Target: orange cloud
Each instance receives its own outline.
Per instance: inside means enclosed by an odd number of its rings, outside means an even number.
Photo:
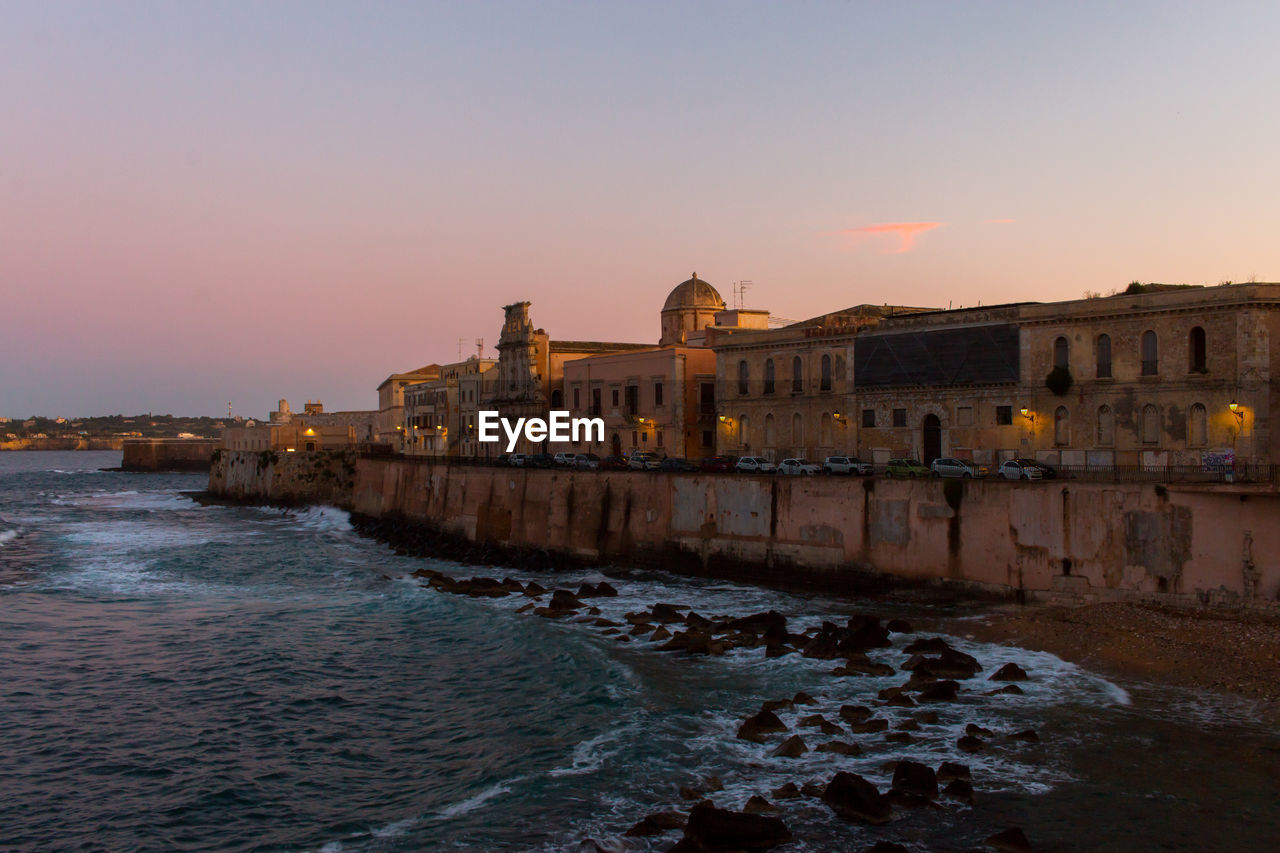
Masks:
[[[889,250],[895,253],[900,253],[908,251],[914,246],[915,237],[920,234],[939,227],[944,223],[937,222],[907,222],[905,223],[882,223],[841,230],[833,233],[852,236],[858,238],[868,235],[888,234],[898,236],[900,240],[896,249]]]

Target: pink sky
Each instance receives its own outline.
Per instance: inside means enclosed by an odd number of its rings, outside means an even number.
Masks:
[[[27,4],[11,8],[0,36],[0,151],[0,416],[154,412],[266,414],[278,397],[323,399],[330,408],[372,408],[375,386],[389,373],[474,351],[473,338],[496,342],[503,303],[528,298],[535,321],[557,338],[656,341],[664,295],[694,269],[731,301],[734,281],[752,280],[749,303],[796,319],[866,301],[936,305],[1065,299],[1124,287],[1131,280],[1201,283],[1280,278],[1276,99],[1280,62],[1267,39],[1280,28],[1280,11],[1265,5],[1046,8],[1022,3],[952,4],[812,3],[801,16],[788,6],[749,3],[549,4],[353,5]]]

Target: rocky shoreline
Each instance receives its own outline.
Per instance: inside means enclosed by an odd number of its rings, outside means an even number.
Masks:
[[[1146,604],[1100,603],[1076,606],[997,607],[978,620],[957,621],[938,630],[983,641],[1049,652],[1063,659],[1108,675],[1236,696],[1263,703],[1268,714],[1280,714],[1280,614],[1239,610],[1178,610]]]

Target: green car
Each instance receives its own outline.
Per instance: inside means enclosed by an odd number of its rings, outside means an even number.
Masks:
[[[917,478],[929,476],[931,470],[915,460],[903,458],[890,459],[886,465],[885,474],[890,477]]]

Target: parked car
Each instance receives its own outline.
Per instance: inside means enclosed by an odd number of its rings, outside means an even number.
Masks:
[[[581,453],[574,456],[573,463],[573,468],[580,470],[599,470],[601,466],[601,460],[599,456],[593,453]]]
[[[628,461],[623,457],[615,455],[609,455],[600,461],[599,466],[599,470],[622,471],[629,470]]]
[[[802,458],[788,458],[783,460],[778,464],[777,469],[778,473],[785,475],[799,476],[802,475],[815,475],[820,471],[819,466],[813,464]]]
[[[1003,479],[1010,480],[1038,480],[1043,479],[1043,473],[1040,467],[1029,460],[1021,459],[1011,459],[1002,463],[998,470],[998,476]]]
[[[552,467],[552,461],[553,457],[549,454],[545,453],[533,454],[527,457],[525,463],[525,467],[544,468],[548,468]]]
[[[739,473],[754,473],[771,474],[777,472],[777,466],[765,458],[756,456],[745,456],[739,458],[735,464],[734,470]]]
[[[662,460],[659,466],[659,470],[666,472],[689,473],[701,472],[701,468],[699,464],[687,459],[676,457],[669,457]]]
[[[573,467],[576,462],[576,458],[581,455],[574,452],[558,452],[553,456],[552,464],[557,467]]]
[[[652,471],[659,469],[662,459],[655,454],[641,451],[637,451],[628,457],[628,467],[632,470]]]
[[[985,466],[975,464],[961,459],[948,457],[941,457],[934,460],[930,466],[930,471],[933,476],[940,477],[969,479],[986,477],[989,473],[989,469]]]
[[[892,477],[915,478],[928,476],[930,471],[918,461],[906,458],[896,458],[888,460],[885,471],[886,476]]]
[[[1040,470],[1043,479],[1053,479],[1057,477],[1057,472],[1054,466],[1047,463],[1025,458],[1021,458],[1016,460],[1024,465],[1034,466]]]
[[[825,474],[868,475],[875,473],[872,464],[861,461],[855,457],[837,456],[830,456],[824,460],[822,469]]]
[[[734,471],[734,467],[738,461],[738,457],[729,455],[716,455],[718,456],[704,457],[701,461],[701,471],[709,473],[729,473]]]
[[[508,460],[508,464],[512,467],[528,467],[527,463],[528,455],[521,453],[514,453],[509,455]]]
[[[503,453],[498,456],[494,461],[494,464],[498,466],[511,466],[511,454]]]

